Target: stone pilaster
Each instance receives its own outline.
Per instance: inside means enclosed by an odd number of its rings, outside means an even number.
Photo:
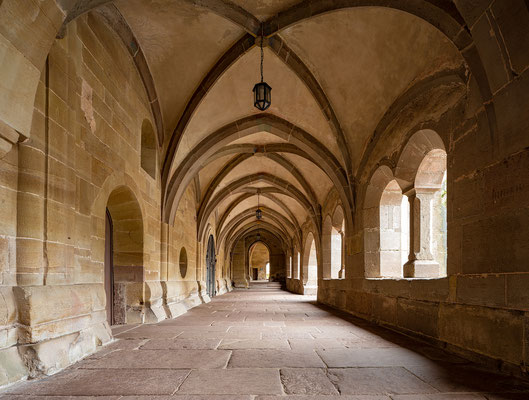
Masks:
[[[414,189],[407,194],[410,205],[410,248],[408,262],[404,265],[403,272],[405,278],[418,278],[439,277],[439,263],[434,260],[431,249],[432,209],[431,211],[432,202],[435,191],[426,189]]]

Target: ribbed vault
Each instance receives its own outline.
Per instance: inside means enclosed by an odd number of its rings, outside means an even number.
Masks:
[[[344,210],[345,230],[351,230],[355,215],[356,181],[362,176],[380,136],[388,130],[393,116],[426,91],[437,90],[460,90],[468,79],[468,71],[473,73],[484,101],[490,96],[490,89],[480,73],[481,61],[472,54],[473,43],[463,20],[452,3],[426,0],[406,1],[359,0],[334,1],[322,0],[301,1],[291,0],[256,1],[222,0],[181,1],[166,0],[89,0],[65,1],[66,23],[93,9],[102,16],[123,40],[135,61],[146,88],[159,138],[163,221],[173,224],[182,199],[189,187],[193,187],[196,199],[197,240],[212,226],[217,238],[216,246],[229,252],[240,237],[266,227],[269,233],[277,236],[290,252],[292,245],[302,248],[308,231],[317,239],[321,236],[322,222],[321,209],[327,199],[335,197]],[[265,79],[272,87],[272,106],[263,114],[252,107],[251,90],[259,75],[259,34],[265,33]],[[259,204],[263,212],[263,221],[257,221],[254,214]],[[488,107],[489,120],[494,121],[492,107]]]

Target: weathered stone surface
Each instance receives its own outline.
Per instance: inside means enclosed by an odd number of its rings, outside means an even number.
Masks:
[[[415,301],[411,300],[399,299],[397,306],[397,325],[409,330],[433,337],[437,337],[438,333],[438,305],[434,303]]]
[[[229,361],[228,368],[276,368],[285,367],[298,368],[325,367],[325,365],[314,351],[304,351],[302,352],[290,350],[233,350],[232,356]]]
[[[343,369],[329,369],[329,376],[337,387],[341,394],[383,394],[388,393],[392,394],[413,393],[435,393],[436,389],[416,377],[405,369],[400,367],[392,367],[388,368],[365,368]]]
[[[253,398],[251,396],[239,395],[176,395],[174,396],[125,396],[119,399],[122,400],[210,400],[250,400]]]
[[[332,349],[316,350],[329,368],[367,367],[407,366],[414,365],[420,365],[428,363],[428,359],[410,350],[402,348],[376,348],[372,349]]]
[[[70,370],[50,378],[13,387],[7,391],[11,394],[34,394],[40,396],[108,396],[117,394],[126,395],[157,394],[172,394],[179,386],[188,374],[190,370],[168,370],[164,369],[136,370],[119,369],[110,374],[105,370],[94,370],[80,369],[78,370]]]
[[[278,369],[259,368],[238,368],[236,369],[223,369],[208,371],[192,371],[177,393],[188,394],[274,394],[281,394],[282,392]]]
[[[331,338],[333,339],[289,339],[288,341],[292,349],[296,351],[308,351],[318,349],[343,348],[345,348],[347,341],[338,339]]]
[[[109,344],[68,370],[42,380],[14,386],[12,391],[22,397],[39,394],[43,397],[59,394],[81,400],[86,395],[128,395],[131,399],[168,400],[167,397],[195,400],[207,398],[223,400],[230,396],[243,399],[263,395],[320,399],[345,397],[351,399],[389,399],[389,393],[425,394],[426,382],[432,389],[431,393],[482,393],[526,390],[525,386],[509,378],[481,372],[473,368],[467,361],[435,348],[359,320],[348,321],[310,304],[304,299],[278,290],[266,292],[256,289],[242,292],[235,291],[201,306],[179,318],[155,324],[114,327],[113,332],[143,330],[147,339],[119,339]],[[232,318],[234,323],[243,321],[246,315],[252,312],[272,315],[280,310],[286,318],[305,318],[288,330],[301,332],[345,334],[354,332],[355,339],[292,339],[291,343],[298,343],[298,350],[285,350],[283,341],[272,340],[264,343],[277,346],[273,349],[223,350],[217,348],[222,339],[159,339],[156,330],[167,333],[179,328],[197,334],[201,331],[222,334],[231,330],[233,335],[246,336],[250,331],[267,329],[262,325],[205,325],[205,321],[213,322]],[[67,346],[57,346],[57,339],[46,342],[49,350],[37,352],[42,363],[41,368],[55,360],[63,360],[69,354],[82,355],[91,350],[71,350],[90,344],[91,335],[81,336],[73,345],[69,336],[62,339]],[[82,388],[93,386],[96,379],[107,387],[96,392],[82,392]],[[251,303],[250,299],[259,297],[264,295],[273,302]],[[276,299],[297,301],[284,307]],[[9,354],[17,354],[17,349],[11,346]],[[276,326],[267,328],[276,330],[286,328]],[[333,325],[324,325],[326,320],[333,321]],[[242,338],[227,340],[254,341]]]
[[[520,363],[522,357],[522,349],[523,323],[521,317],[509,311],[478,307],[451,305],[443,305],[439,312],[439,336],[441,340],[496,357],[500,357],[516,364]]]
[[[287,340],[268,340],[264,339],[260,340],[242,339],[243,340],[231,339],[223,339],[218,348],[228,350],[251,349],[286,349],[290,350],[291,348]]]
[[[381,395],[358,395],[360,396],[352,395],[343,395],[337,396],[329,395],[331,396],[323,395],[324,396],[316,395],[311,395],[307,396],[299,395],[287,395],[285,396],[258,396],[256,400],[277,400],[280,398],[286,400],[386,400],[391,399],[387,396]]]
[[[212,350],[218,348],[222,348],[218,345],[222,342],[220,339],[151,339],[141,346],[142,349],[159,350],[165,349],[184,350],[193,350],[197,349],[206,350]]]
[[[323,369],[308,369],[304,368],[286,369],[282,368],[281,371],[281,380],[287,394],[314,395],[334,395],[339,393],[331,382]]]
[[[23,359],[18,352],[16,347],[12,347],[0,350],[0,363],[2,374],[1,373],[2,378],[0,382],[2,386],[18,381],[28,376],[29,372],[27,368],[24,364]]]
[[[455,365],[432,364],[422,367],[408,367],[409,371],[441,392],[494,392],[501,393],[516,392],[522,390],[527,391],[527,386],[510,382],[508,378],[499,376],[491,376],[489,373],[475,369],[462,367]]]
[[[130,369],[143,369],[147,365],[152,368],[187,369],[199,368],[199,367],[207,369],[212,368],[224,368],[226,365],[230,356],[230,352],[220,350],[216,351],[210,350],[142,350],[133,351],[124,351],[112,353],[105,357],[100,359],[83,363],[83,368],[96,369],[117,369],[122,368],[124,362]]]
[[[489,0],[356,2],[335,0],[298,2],[293,0],[217,2],[119,2],[119,10],[112,2],[61,0],[0,0],[0,347],[4,382],[54,373],[88,356],[80,365],[120,371],[125,361],[133,369],[201,369],[326,368],[325,362],[350,369],[407,367],[457,361],[405,339],[309,304],[309,299],[423,339],[511,374],[527,374],[529,359],[527,326],[529,237],[529,52],[529,10],[525,0]],[[263,23],[266,68],[275,93],[272,106],[263,114],[255,111],[247,97],[258,69],[259,21]],[[257,262],[261,279],[268,261],[272,283],[252,281],[250,265]],[[296,297],[277,290],[281,287],[313,297]],[[252,289],[223,297],[235,285]],[[113,330],[119,341],[112,344],[111,324],[129,324]],[[264,219],[255,221],[255,205],[262,208]],[[261,250],[256,260],[249,251],[257,242]],[[155,386],[156,377],[149,375],[147,385]]]

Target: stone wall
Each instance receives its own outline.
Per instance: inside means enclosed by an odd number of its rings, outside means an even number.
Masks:
[[[88,14],[69,24],[64,38],[55,40],[43,65],[35,61],[41,71],[34,103],[31,128],[27,130],[17,127],[30,138],[26,142],[7,148],[0,160],[0,286],[4,319],[0,329],[1,386],[25,377],[54,373],[96,350],[113,339],[107,321],[104,281],[105,229],[105,211],[109,209],[114,225],[114,294],[123,311],[117,319],[123,323],[146,323],[174,317],[207,300],[200,280],[203,261],[198,252],[196,234],[196,197],[192,187],[187,189],[172,226],[161,222],[161,187],[159,171],[147,173],[141,166],[141,130],[145,120],[152,122],[151,108],[143,84],[129,53],[117,36],[97,14]],[[179,255],[183,246],[187,253],[188,264],[185,278],[180,275]],[[8,108],[10,116],[17,114]],[[8,117],[2,123],[12,123]],[[5,1],[2,7],[11,7]],[[10,75],[2,77],[9,81]]]
[[[395,113],[358,172],[357,207],[353,233],[348,235],[347,251],[352,262],[347,264],[346,280],[325,280],[319,282],[318,301],[424,339],[503,371],[519,374],[527,373],[529,362],[527,325],[529,268],[527,262],[529,255],[529,120],[525,111],[529,105],[529,59],[520,42],[529,35],[529,14],[520,2],[495,2],[489,7],[488,2],[467,7],[465,2],[457,2],[470,28],[491,89],[490,100],[484,102],[483,91],[478,90],[477,77],[468,70],[460,83],[442,84],[424,91]],[[424,279],[366,279],[365,244],[363,205],[370,176],[381,165],[385,165],[396,174],[398,157],[410,135],[422,129],[432,129],[440,135],[448,154],[447,216],[448,222],[447,277]]]
[[[286,275],[286,254],[293,254],[293,276],[285,281],[289,291],[306,293],[309,234],[314,236],[318,269],[318,301],[432,342],[509,372],[526,373],[529,362],[528,339],[529,229],[529,52],[529,11],[524,0],[478,1],[456,0],[442,3],[439,15],[428,15],[433,8],[424,7],[421,17],[440,29],[460,52],[462,67],[456,70],[452,62],[413,81],[382,117],[346,182],[335,182],[355,200],[345,209],[344,255],[345,279],[328,279],[323,227],[326,217],[333,217],[340,198],[334,188],[292,237],[277,239],[271,247],[271,276],[282,282]],[[217,237],[217,214],[208,216],[206,231],[197,233],[198,194],[192,184],[185,188],[171,225],[162,222],[162,185],[159,171],[141,168],[141,132],[145,122],[155,127],[150,98],[129,50],[97,13],[84,15],[69,24],[62,40],[55,38],[67,13],[54,1],[2,0],[0,4],[0,269],[2,323],[0,327],[0,386],[26,377],[53,373],[91,353],[112,339],[106,318],[104,279],[106,208],[116,223],[114,260],[123,322],[151,322],[176,316],[208,299],[205,262],[208,236]],[[368,197],[373,176],[381,169],[396,179],[402,192],[417,195],[409,175],[415,157],[428,145],[447,154],[447,265],[421,276],[412,268],[400,278],[384,278],[372,270],[367,255],[380,247],[370,237]],[[256,239],[250,236],[217,242],[216,292],[231,290],[231,279],[238,285],[247,287],[248,248]],[[158,170],[169,140],[157,144]],[[184,277],[179,264],[183,247],[187,255],[187,271]],[[322,103],[329,115],[336,130],[339,126],[329,103]],[[309,69],[300,74],[314,87]],[[424,140],[406,147],[418,133]],[[412,3],[409,10],[421,9],[420,2]],[[297,63],[296,57],[285,57],[285,61]],[[163,138],[171,129],[156,136]]]

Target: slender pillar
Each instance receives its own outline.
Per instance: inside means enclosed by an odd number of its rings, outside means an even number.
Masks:
[[[431,249],[432,233],[432,201],[436,190],[428,189],[413,189],[406,193],[410,204],[410,248],[408,261],[404,266],[403,271],[404,277],[412,278],[417,277],[425,278],[439,276],[439,263],[434,260]]]

